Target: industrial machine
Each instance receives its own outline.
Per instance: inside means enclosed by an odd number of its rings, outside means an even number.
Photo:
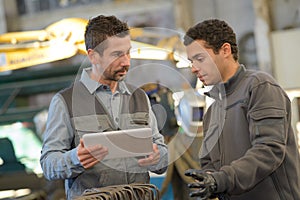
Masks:
[[[40,64],[66,59],[76,55],[77,54],[86,54],[84,39],[84,33],[87,20],[80,18],[66,18],[52,24],[42,30],[27,31],[19,32],[11,32],[0,35],[0,72],[30,67]],[[175,35],[162,39],[160,34],[152,33],[151,30],[145,30],[141,28],[131,28],[130,33],[132,38],[135,39],[142,37],[154,38],[152,37],[160,38],[156,46],[144,42],[140,42],[132,40],[132,50],[131,54],[132,58],[141,59],[152,59],[161,60],[174,59],[178,61],[179,57],[178,55],[173,56],[174,54],[178,54],[178,52],[174,52],[174,49],[180,49],[180,37]]]

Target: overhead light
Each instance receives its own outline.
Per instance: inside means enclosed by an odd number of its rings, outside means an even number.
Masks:
[[[295,98],[298,97],[300,97],[300,89],[287,89],[286,92],[291,101]]]
[[[190,67],[190,62],[187,58],[187,57],[186,53],[182,52],[174,51],[173,54],[173,58],[176,63],[176,67],[179,68],[185,68]]]
[[[162,48],[160,48],[156,46],[143,43],[134,41],[131,41],[132,48],[130,53],[131,57],[131,58],[136,59],[157,60],[170,60],[175,62],[177,68],[183,68],[190,67],[190,63],[186,57],[184,53],[180,53],[176,51],[174,52],[168,49]]]
[[[133,49],[130,53],[131,58],[140,59],[158,60],[168,60],[168,58],[169,52],[167,52],[164,50],[156,48],[157,49],[147,48],[139,48],[137,49]]]
[[[138,59],[160,60],[167,60],[169,59],[170,51],[169,51],[165,49],[156,47],[156,46],[143,43],[134,41],[131,41],[132,48],[130,54],[131,58]]]
[[[14,198],[23,196],[28,195],[31,193],[31,190],[27,188],[23,189],[13,190],[6,190],[0,191],[0,199],[9,198]]]

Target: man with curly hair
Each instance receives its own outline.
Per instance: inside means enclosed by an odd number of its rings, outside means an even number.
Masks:
[[[188,58],[191,62],[193,72],[205,86],[212,86],[211,90],[205,94],[214,99],[214,101],[205,114],[203,122],[204,137],[200,159],[201,169],[188,169],[185,173],[198,181],[188,185],[192,190],[190,195],[205,199],[217,197],[221,199],[248,200],[300,200],[300,159],[294,133],[291,124],[291,109],[290,100],[285,92],[269,74],[263,72],[247,70],[243,65],[238,63],[238,50],[235,33],[225,21],[217,19],[209,19],[197,24],[189,29],[184,37]]]

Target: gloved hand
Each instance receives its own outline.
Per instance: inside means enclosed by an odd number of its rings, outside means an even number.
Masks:
[[[197,181],[196,182],[188,184],[189,189],[190,188],[196,189],[198,190],[194,190],[188,194],[192,197],[199,197],[203,200],[216,197],[215,194],[215,193],[217,190],[217,185],[215,180],[213,176],[210,174],[202,170],[192,169],[190,169],[185,171],[185,175],[193,178]]]

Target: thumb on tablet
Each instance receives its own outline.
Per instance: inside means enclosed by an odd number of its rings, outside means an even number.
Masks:
[[[80,144],[83,148],[84,147],[84,143],[82,137],[80,140]]]
[[[158,150],[159,152],[158,145],[154,143],[153,146],[153,150],[154,152],[158,152]]]

